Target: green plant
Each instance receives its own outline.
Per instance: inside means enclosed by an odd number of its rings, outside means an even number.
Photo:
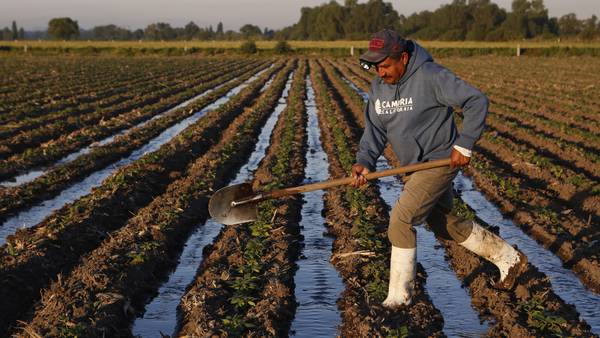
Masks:
[[[386,332],[386,337],[389,338],[403,338],[408,337],[409,333],[409,331],[407,325],[404,325],[399,328],[395,329],[387,329]]]
[[[274,48],[274,52],[278,54],[287,54],[293,51],[292,47],[291,47],[287,41],[278,41]]]
[[[234,336],[241,336],[245,329],[255,327],[255,325],[250,322],[246,321],[242,315],[237,314],[232,316],[228,316],[222,319],[222,323],[225,328],[222,332]]]
[[[241,45],[240,49],[242,53],[249,54],[253,54],[257,53],[258,50],[255,42],[253,41],[246,41]]]
[[[85,326],[81,323],[74,323],[68,320],[67,316],[62,315],[60,318],[60,324],[57,328],[57,333],[58,333],[57,337],[62,338],[76,338],[85,336]]]
[[[564,336],[562,328],[567,325],[567,321],[563,318],[557,315],[552,314],[549,310],[547,310],[541,301],[537,299],[531,299],[530,301],[519,303],[519,308],[527,314],[527,323],[542,333],[548,333],[557,337],[562,337]]]

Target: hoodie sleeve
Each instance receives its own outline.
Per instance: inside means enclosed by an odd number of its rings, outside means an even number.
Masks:
[[[375,114],[374,106],[372,98],[372,94],[370,91],[368,103],[367,102],[365,109],[365,126],[363,134],[360,140],[359,147],[356,157],[356,162],[362,164],[371,171],[375,171],[377,158],[381,155],[387,141],[385,129]]]
[[[439,71],[434,73],[434,80],[436,91],[436,95],[439,102],[447,106],[462,107],[464,116],[462,128],[455,143],[457,146],[472,150],[475,143],[481,135],[485,124],[485,119],[488,113],[488,109],[489,103],[487,97],[480,91],[459,78],[446,68],[441,67]]]

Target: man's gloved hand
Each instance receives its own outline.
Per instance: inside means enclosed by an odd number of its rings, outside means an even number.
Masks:
[[[464,155],[460,152],[457,149],[453,148],[451,154],[451,168],[462,167],[467,166],[470,162],[470,157]]]
[[[351,170],[351,175],[354,179],[354,180],[351,184],[352,186],[357,188],[358,187],[363,185],[367,183],[367,179],[363,176],[370,173],[370,170],[366,168],[366,167],[359,163],[354,163]]]

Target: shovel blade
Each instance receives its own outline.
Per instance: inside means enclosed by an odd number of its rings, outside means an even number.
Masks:
[[[254,221],[258,219],[258,212],[257,203],[247,203],[233,207],[231,206],[231,202],[253,196],[254,194],[251,183],[243,183],[226,187],[225,187],[215,192],[209,201],[209,214],[220,223],[227,225],[237,224]]]

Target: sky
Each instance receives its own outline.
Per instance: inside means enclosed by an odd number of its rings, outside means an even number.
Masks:
[[[202,27],[210,25],[216,26],[219,21],[223,22],[225,30],[236,30],[244,24],[248,23],[273,29],[279,29],[297,22],[300,16],[300,7],[319,5],[329,0],[158,0],[0,0],[0,27],[10,26],[12,20],[16,20],[19,27],[23,27],[27,30],[42,30],[47,28],[47,23],[51,18],[68,16],[78,21],[80,28],[88,29],[97,25],[114,24],[131,29],[143,28],[154,22],[167,22],[173,26],[180,27],[191,21]],[[544,0],[551,16],[561,16],[574,11],[579,19],[591,17],[593,13],[600,17],[600,0]],[[423,10],[434,10],[443,4],[451,2],[451,0],[385,0],[391,3],[400,14],[408,15]],[[511,0],[491,0],[500,6],[510,10]],[[337,1],[343,4],[343,0]]]

